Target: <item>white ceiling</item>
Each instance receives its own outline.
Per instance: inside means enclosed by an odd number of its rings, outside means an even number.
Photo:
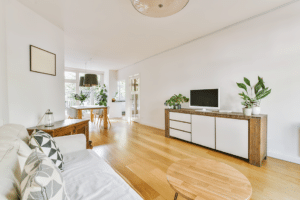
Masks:
[[[163,18],[153,18],[145,16],[136,11],[133,7],[130,0],[21,0],[17,0],[25,5],[57,26],[63,29],[65,33],[65,66],[75,68],[84,68],[84,63],[92,58],[92,62],[88,62],[87,68],[95,70],[113,69],[115,70],[123,68],[156,54],[164,51],[234,23],[258,14],[291,1],[292,0],[191,0],[184,9],[174,15]]]

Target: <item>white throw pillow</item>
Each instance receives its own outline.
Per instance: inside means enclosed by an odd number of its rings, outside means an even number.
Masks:
[[[18,165],[17,152],[18,150],[16,145],[14,144],[6,143],[2,141],[0,141],[0,194],[4,196],[8,199],[19,199],[19,193],[18,193],[20,188],[19,186],[19,182],[21,175],[20,169]]]
[[[23,171],[25,163],[27,159],[32,152],[32,150],[23,140],[19,140],[20,145],[18,153],[18,159],[21,171]]]
[[[63,200],[69,200],[68,196],[67,196],[65,187],[65,183],[62,176],[60,171],[47,156],[36,148],[29,156],[25,164],[21,179],[21,187],[22,199],[28,199]]]

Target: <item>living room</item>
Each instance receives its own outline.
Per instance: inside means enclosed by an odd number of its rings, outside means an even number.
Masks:
[[[77,135],[58,137],[53,137],[63,155],[78,150],[76,145],[87,152],[79,155],[84,156],[88,152],[94,157],[101,159],[101,164],[110,169],[109,173],[121,184],[124,191],[124,199],[183,199],[246,199],[298,199],[300,192],[299,186],[300,176],[300,119],[298,102],[300,97],[300,93],[296,92],[300,83],[300,56],[299,0],[227,1],[181,1],[154,1],[159,10],[168,9],[167,3],[185,3],[177,11],[172,10],[164,16],[164,12],[144,12],[138,7],[147,1],[128,0],[98,1],[82,1],[0,0],[0,129],[11,124],[16,124],[26,128],[35,127],[43,117],[46,111],[50,109],[55,122],[71,118],[83,120],[87,127]],[[242,177],[245,188],[229,189],[216,180],[210,185],[210,171],[205,174],[205,180],[193,180],[195,185],[173,177],[178,173],[171,173],[177,162],[182,162],[187,159],[195,159],[201,163],[211,163],[190,177],[202,177],[194,175],[210,168],[220,175],[218,164],[228,171],[232,170]],[[246,122],[246,157],[217,148],[218,118],[225,118]],[[208,147],[183,138],[170,135],[171,121],[180,122],[188,125],[193,136],[193,120],[194,114],[213,118],[214,147]],[[263,78],[263,86],[272,90],[260,103],[261,115],[244,116],[241,92],[250,94],[249,85],[256,86],[260,81],[258,77]],[[55,55],[55,73],[50,75],[38,73],[31,69],[32,49],[31,45]],[[191,91],[213,89],[218,89],[217,106],[204,111],[202,106],[193,106]],[[80,87],[80,79],[88,74],[98,75],[97,86],[107,86],[107,104],[100,104],[95,87]],[[66,192],[70,199],[123,199],[119,196],[98,197],[69,194],[77,190],[68,186],[67,181],[74,180],[65,169],[62,176],[66,176]],[[164,105],[174,94],[186,96],[189,101],[181,103],[181,109],[173,109],[171,104]],[[70,94],[93,90],[82,104],[71,95],[67,96],[66,83],[71,85]],[[251,119],[267,119],[255,124],[266,128],[252,131]],[[98,189],[105,185],[103,179],[90,182],[97,185],[98,195],[105,194]],[[181,117],[172,119],[171,112],[190,115],[186,121]],[[73,118],[66,111],[66,107],[78,108]],[[75,187],[81,192],[85,190],[92,192],[82,183]],[[255,160],[251,165],[252,151],[259,156],[259,165]],[[71,157],[64,156],[66,168],[70,167]],[[97,106],[104,106],[102,114],[96,115]],[[1,149],[7,138],[0,133]],[[253,148],[250,138],[260,138]],[[66,73],[73,73],[75,78],[66,78]],[[96,167],[84,166],[88,169],[96,171]],[[181,190],[176,183],[182,186],[191,186]],[[240,87],[236,83],[243,83],[247,88]],[[25,194],[16,192],[19,199]],[[114,194],[114,189],[110,186],[109,192]],[[239,189],[243,190],[238,194],[234,193]],[[102,122],[96,118],[101,115]]]

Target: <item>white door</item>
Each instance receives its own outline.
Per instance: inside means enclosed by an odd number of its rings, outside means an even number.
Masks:
[[[215,149],[215,117],[204,116],[198,115],[192,115],[192,142],[197,144],[205,146],[211,148]]]
[[[133,75],[135,76],[130,76],[130,81],[129,79],[130,87],[130,104],[131,102],[130,108],[131,106],[130,113],[130,121],[134,121],[138,122],[140,118],[140,76],[138,75]]]
[[[216,149],[221,151],[241,157],[248,159],[248,120],[229,119],[227,118],[216,118]]]

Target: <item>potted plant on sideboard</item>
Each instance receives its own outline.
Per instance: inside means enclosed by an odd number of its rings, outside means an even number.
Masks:
[[[163,103],[167,106],[169,106],[173,109],[181,109],[181,104],[187,102],[189,102],[189,98],[186,97],[181,94],[177,95],[175,94],[169,99],[165,101],[167,102]]]
[[[260,103],[262,99],[266,97],[271,93],[271,89],[265,86],[263,79],[264,78],[262,78],[258,76],[258,83],[257,83],[253,86],[251,86],[250,81],[246,78],[244,76],[244,80],[245,84],[243,83],[237,83],[237,86],[240,88],[244,89],[246,91],[246,95],[244,92],[240,93],[239,94],[243,100],[242,105],[246,106],[245,107],[244,110],[244,114],[248,116],[249,116],[250,108],[254,115],[260,114]],[[247,86],[249,86],[251,90],[251,92],[249,95],[247,88]],[[253,95],[253,91],[254,89],[254,93]]]
[[[116,92],[114,97],[112,98],[112,102],[115,102],[118,94],[118,92]]]

